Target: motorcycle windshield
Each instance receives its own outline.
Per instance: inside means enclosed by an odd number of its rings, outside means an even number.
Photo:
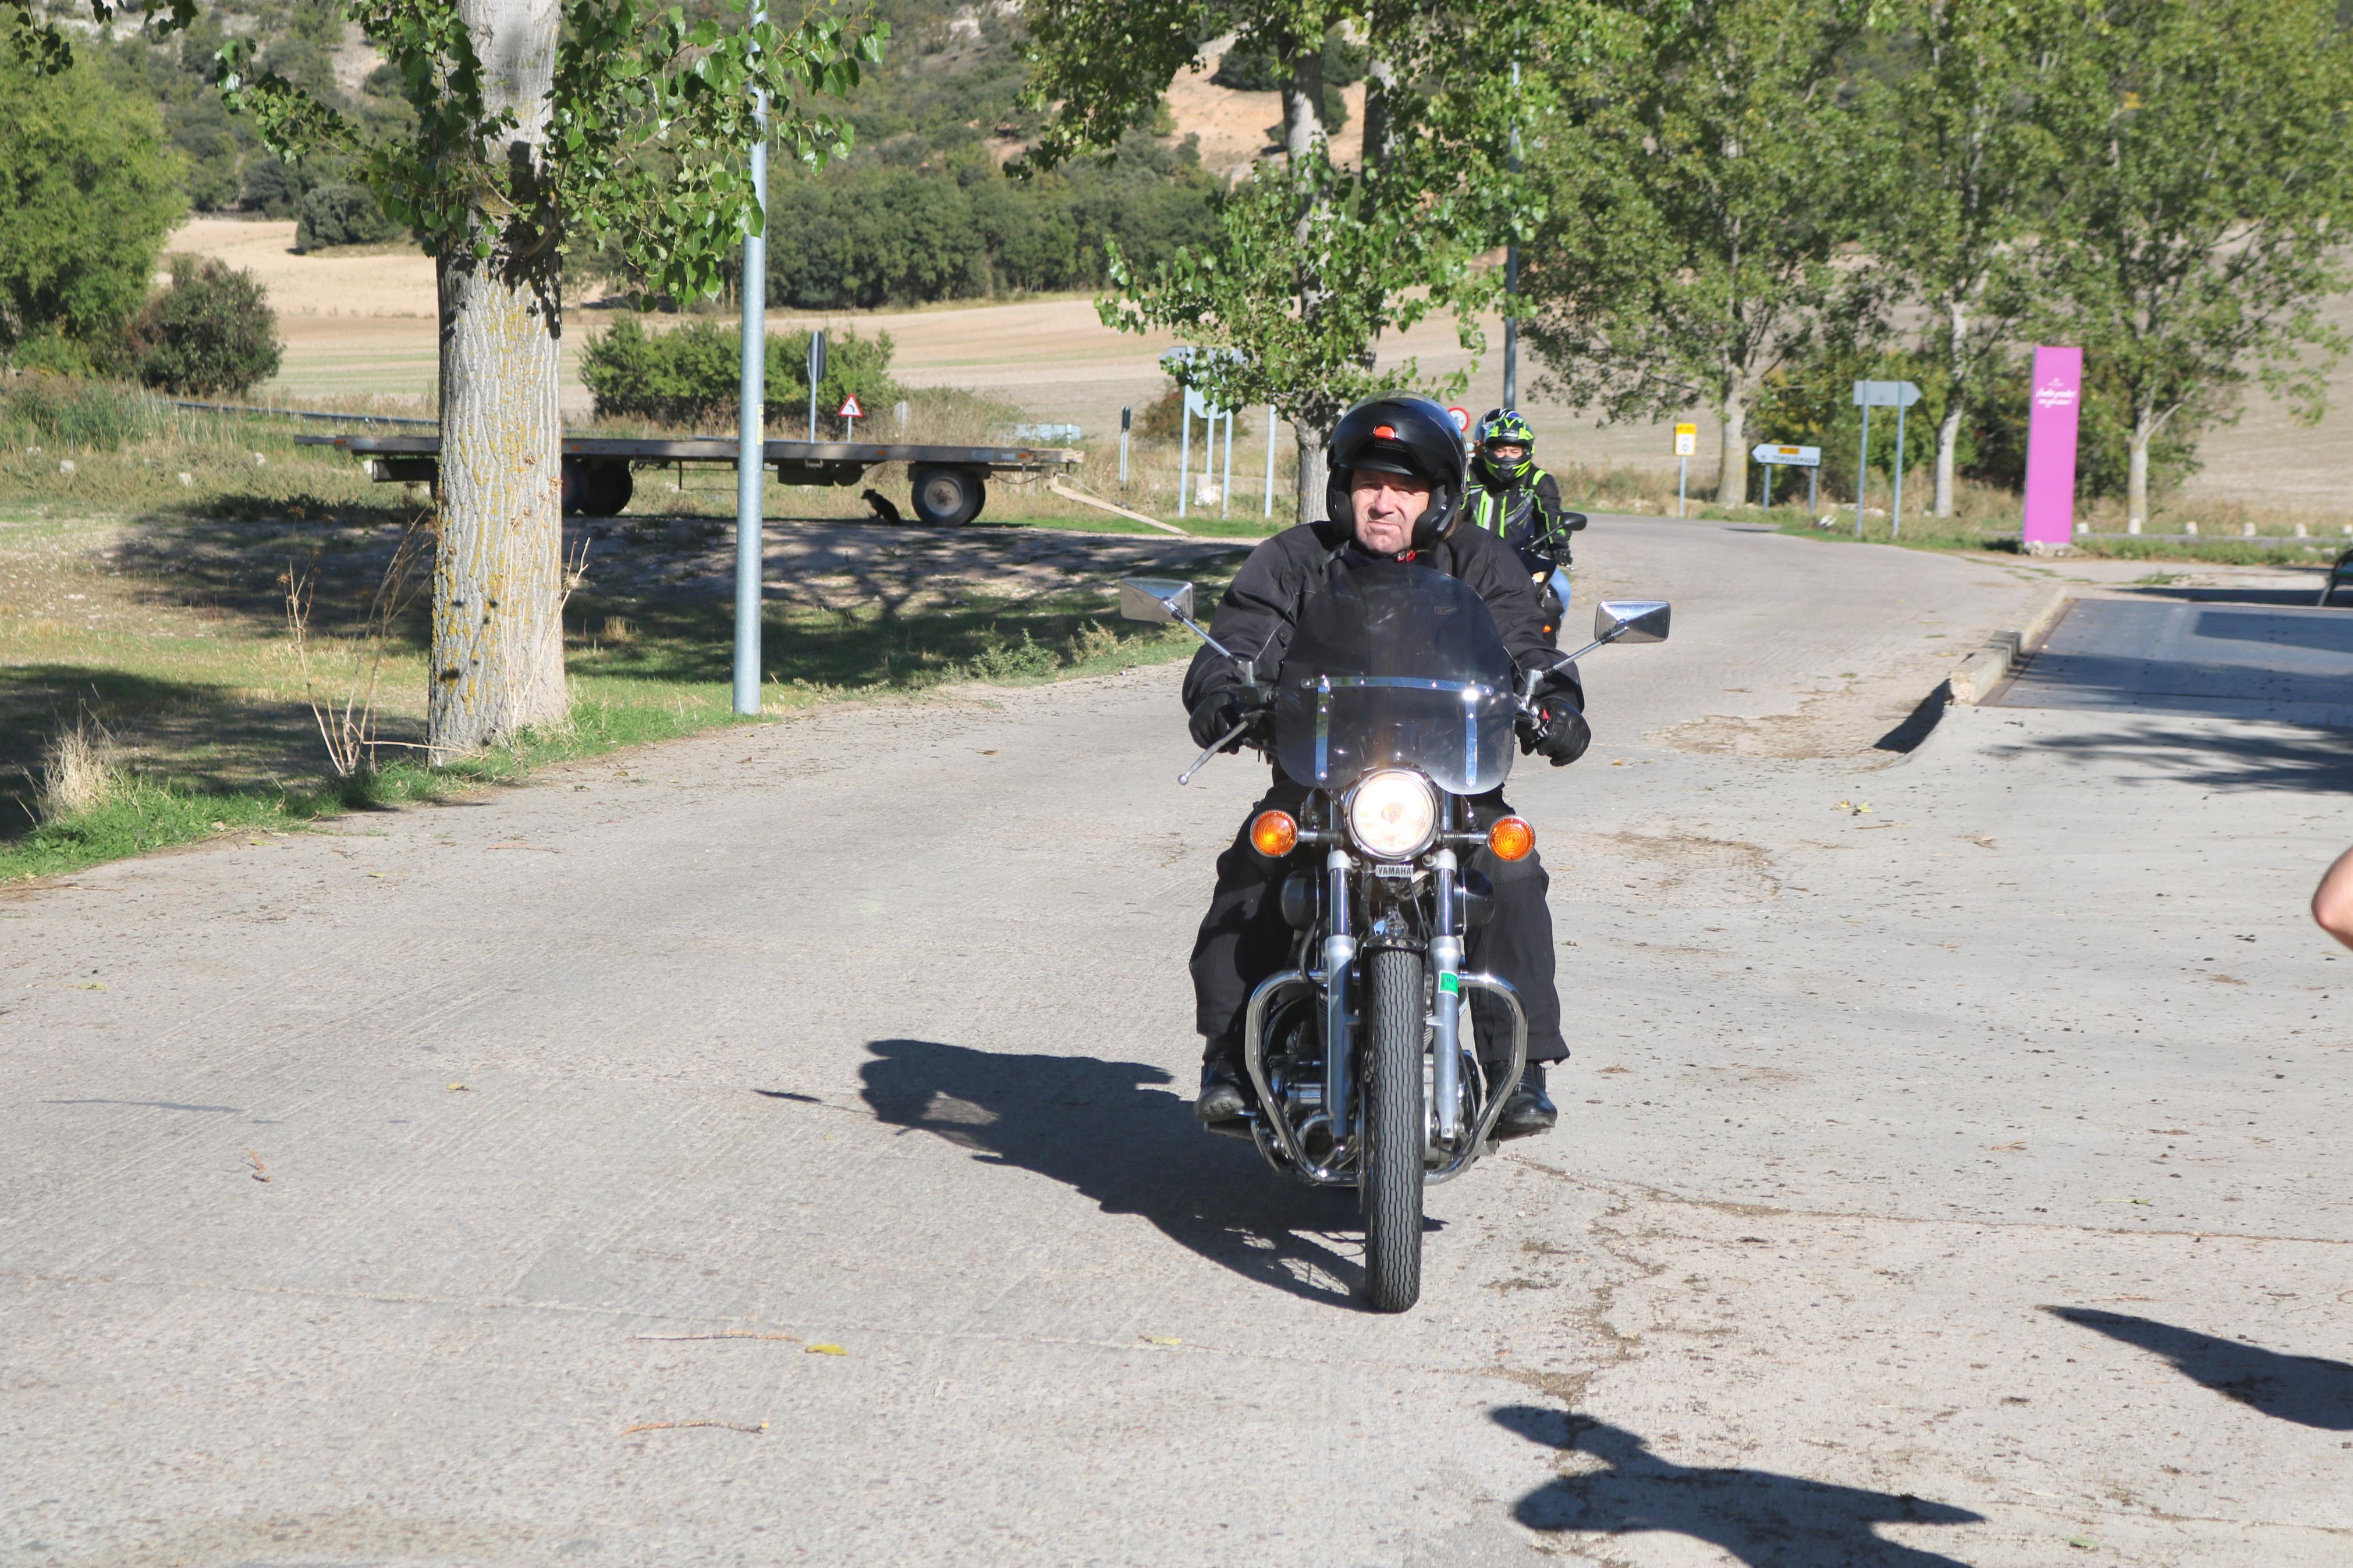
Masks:
[[[1375,563],[1339,574],[1302,613],[1281,670],[1274,716],[1277,759],[1284,773],[1300,784],[1337,791],[1376,768],[1403,766],[1419,770],[1442,790],[1467,796],[1500,787],[1510,769],[1515,735],[1512,663],[1484,601],[1457,579],[1421,567]]]

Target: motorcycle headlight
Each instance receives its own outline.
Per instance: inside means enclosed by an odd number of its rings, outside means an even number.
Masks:
[[[1406,860],[1419,853],[1433,839],[1438,805],[1432,785],[1418,773],[1405,771],[1385,771],[1369,774],[1357,784],[1349,798],[1348,816],[1352,836],[1362,850],[1379,859]]]

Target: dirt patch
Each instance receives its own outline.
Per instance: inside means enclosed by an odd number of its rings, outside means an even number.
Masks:
[[[1620,890],[1632,891],[1641,902],[1689,907],[1709,907],[1764,902],[1778,898],[1781,884],[1770,853],[1757,845],[1674,831],[1629,829],[1611,835],[1568,835],[1564,850],[1556,856],[1556,877],[1570,875],[1613,896]]]

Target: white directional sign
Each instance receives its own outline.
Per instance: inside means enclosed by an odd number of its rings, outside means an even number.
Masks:
[[[1766,464],[1815,468],[1820,466],[1821,457],[1820,447],[1770,444],[1759,444],[1751,450],[1752,460]]]
[[[1693,424],[1679,424],[1674,426],[1674,453],[1680,457],[1689,457],[1696,454],[1697,445],[1696,426]]]
[[[1916,384],[1903,381],[1859,380],[1853,383],[1852,402],[1857,407],[1885,406],[1907,408],[1918,401],[1922,395]]]

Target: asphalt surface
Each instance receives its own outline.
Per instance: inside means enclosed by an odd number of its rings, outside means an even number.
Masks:
[[[2227,717],[2011,708],[1914,713],[1957,657],[2021,616],[2048,579],[2020,567],[1668,521],[1599,520],[1580,544],[1580,595],[1653,592],[1676,601],[1674,640],[1588,662],[1597,747],[1577,768],[1514,775],[1549,864],[1574,1061],[1554,1077],[1564,1124],[1432,1193],[1423,1304],[1402,1319],[1360,1312],[1352,1200],[1282,1184],[1242,1146],[1193,1131],[1187,950],[1210,870],[1258,777],[1225,760],[1187,790],[1176,669],[851,709],[628,755],[455,804],[119,865],[0,899],[0,1562],[36,1563],[1516,1563],[1767,1564],[2341,1563],[2353,1557],[2353,1154],[2344,1135],[2353,1042],[2336,995],[2353,970],[2303,916],[2310,882],[2344,841],[2353,753],[2341,733]]]
[[[2208,715],[2337,728],[2353,727],[2353,610],[2259,603],[2077,599],[2018,678],[1996,699],[1999,705]]]

